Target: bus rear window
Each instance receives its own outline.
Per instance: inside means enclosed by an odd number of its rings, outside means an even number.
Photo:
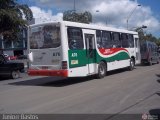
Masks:
[[[52,48],[56,48],[60,46],[60,28],[59,26],[51,25],[44,25],[46,26],[42,26],[31,28],[30,35],[30,48],[33,49],[39,49]]]
[[[68,28],[67,33],[68,31],[68,39],[69,49],[75,50],[78,49],[83,49],[84,47],[83,41],[82,30],[79,28]]]

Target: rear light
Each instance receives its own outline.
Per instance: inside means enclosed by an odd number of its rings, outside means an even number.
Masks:
[[[67,69],[67,61],[62,61],[62,69]]]

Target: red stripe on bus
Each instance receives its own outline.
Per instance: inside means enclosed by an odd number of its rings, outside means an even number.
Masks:
[[[29,69],[28,71],[28,75],[35,76],[55,76],[68,77],[68,70],[39,70]]]
[[[100,48],[99,50],[101,54],[106,55],[110,55],[123,50],[124,51],[128,52],[129,51],[124,48],[112,48],[108,49]]]

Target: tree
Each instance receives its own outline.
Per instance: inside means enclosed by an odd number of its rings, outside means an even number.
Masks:
[[[140,42],[141,41],[145,40],[145,36],[144,33],[143,28],[139,27],[141,28],[138,28],[134,31],[138,32],[139,38]]]
[[[147,35],[142,34],[144,35],[143,38],[142,37],[139,33],[139,38],[141,38],[140,40],[145,40],[149,41],[154,42],[159,46],[160,46],[160,37],[159,39],[154,36],[150,33],[151,34],[145,34]]]
[[[159,39],[157,39],[156,43],[159,47],[160,45],[160,37]]]
[[[67,10],[69,11],[65,11],[63,14],[63,20],[68,21],[77,22],[90,24],[88,23],[92,22],[92,16],[90,12],[86,11],[83,13],[78,13],[73,10]]]
[[[134,30],[137,32],[138,32],[139,38],[140,41],[147,40],[153,42],[155,42],[159,47],[160,45],[160,37],[159,39],[154,36],[150,33],[151,34],[147,34],[145,35],[142,27],[139,27]]]
[[[21,29],[27,25],[27,20],[31,20],[33,17],[32,11],[30,9],[26,4],[21,4],[17,3],[17,0],[0,0],[0,33],[1,37],[2,35],[6,38],[13,40],[15,38],[17,38],[17,34],[20,30]],[[23,18],[24,16],[25,18],[25,19]]]

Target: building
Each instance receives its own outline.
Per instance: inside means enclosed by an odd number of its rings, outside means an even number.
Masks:
[[[27,28],[28,27],[24,28],[18,33],[18,40],[6,40],[2,37],[0,37],[0,49],[2,49],[4,54],[8,54],[10,56],[14,56],[27,55],[27,37],[28,33],[27,32]],[[32,24],[36,23],[34,21],[36,20],[32,19],[34,20],[28,21],[28,24]]]
[[[4,54],[8,54],[10,56],[16,56],[23,55],[27,54],[27,28],[23,29],[18,33],[18,40],[10,40],[4,39],[2,36],[0,39],[0,49],[2,49]]]

